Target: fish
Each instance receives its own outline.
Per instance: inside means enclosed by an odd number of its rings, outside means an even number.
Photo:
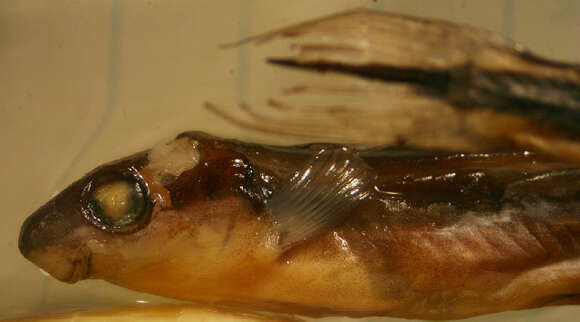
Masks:
[[[288,313],[361,316],[382,315],[411,318],[444,319],[578,301],[580,292],[580,217],[578,213],[580,170],[560,161],[551,161],[530,153],[462,154],[398,148],[356,151],[338,145],[316,144],[289,147],[257,145],[222,139],[200,132],[186,132],[166,144],[99,167],[71,185],[28,218],[22,228],[18,246],[24,256],[57,279],[69,283],[88,278],[102,279],[131,289],[178,299]]]
[[[23,256],[57,279],[71,284],[84,279],[101,279],[130,289],[193,302],[255,310],[315,316],[386,316],[440,320],[553,305],[580,304],[580,191],[575,118],[578,101],[578,68],[573,65],[545,61],[490,33],[449,23],[356,9],[241,41],[262,42],[278,37],[297,37],[314,31],[325,44],[294,45],[300,51],[297,57],[269,60],[275,64],[307,71],[325,70],[348,76],[349,95],[385,99],[380,111],[326,105],[312,113],[367,118],[374,116],[384,129],[369,135],[360,124],[302,123],[292,119],[276,120],[256,114],[247,104],[241,107],[252,119],[243,119],[208,102],[207,107],[231,122],[257,131],[333,139],[292,146],[267,145],[222,138],[198,131],[184,132],[168,142],[98,167],[59,193],[25,220],[17,243]],[[307,111],[270,100],[268,104],[286,113]],[[306,86],[297,91],[345,92],[345,88],[317,88]],[[350,46],[333,44],[332,38],[348,38]],[[416,53],[403,55],[401,50],[412,45]],[[391,119],[390,109],[408,113]]]

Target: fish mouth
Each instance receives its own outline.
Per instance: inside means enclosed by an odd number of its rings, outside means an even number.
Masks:
[[[89,249],[81,243],[69,238],[72,233],[72,229],[62,214],[56,211],[53,202],[49,202],[48,204],[42,207],[28,218],[24,222],[20,233],[18,246],[20,251],[23,256],[46,272],[58,279],[64,282],[73,283],[88,276],[90,255],[91,253]]]
[[[22,225],[19,238],[18,247],[23,256],[46,272],[63,282],[74,283],[87,277],[89,273],[91,251],[82,241],[75,237],[75,233],[79,227],[78,220],[74,220],[75,216],[71,216],[58,210],[55,199],[53,199],[29,216]]]
[[[65,282],[70,283],[75,283],[80,280],[88,278],[89,272],[89,265],[90,253],[89,253],[81,259],[78,259],[74,261],[73,260],[71,273],[65,281]]]
[[[87,250],[82,248],[75,250],[60,246],[50,246],[40,250],[36,250],[24,255],[30,261],[55,278],[63,282],[70,283],[75,283],[80,280],[85,279],[89,276],[90,252]]]

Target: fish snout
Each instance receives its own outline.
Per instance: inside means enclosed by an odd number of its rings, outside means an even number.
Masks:
[[[90,253],[89,249],[77,241],[72,238],[75,228],[78,226],[73,219],[58,211],[54,200],[51,200],[27,218],[23,224],[20,233],[18,246],[22,255],[36,265],[54,277],[64,282],[73,283],[87,276]]]

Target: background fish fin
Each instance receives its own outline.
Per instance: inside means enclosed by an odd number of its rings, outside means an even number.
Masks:
[[[335,14],[283,28],[245,39],[224,47],[236,46],[250,42],[261,44],[277,39],[285,38],[304,42],[294,42],[290,44],[290,49],[297,53],[292,59],[302,62],[321,62],[345,63],[349,65],[376,64],[394,66],[398,68],[420,68],[424,70],[439,70],[468,65],[483,67],[492,67],[498,70],[506,70],[530,72],[530,66],[545,62],[557,69],[567,64],[549,63],[535,56],[524,47],[495,33],[483,29],[436,19],[427,19],[360,8]]]
[[[407,146],[425,149],[437,149],[455,151],[499,151],[508,150],[502,140],[489,140],[473,133],[472,123],[477,122],[477,118],[467,118],[464,113],[441,100],[414,94],[412,86],[406,85],[396,85],[370,84],[367,88],[332,89],[327,94],[325,88],[307,87],[298,95],[291,94],[282,100],[270,100],[267,104],[254,107],[242,104],[239,110],[207,103],[205,107],[228,122],[247,129],[268,134],[286,144],[290,143],[321,142],[354,145],[360,148],[391,146]],[[283,104],[283,109],[270,108],[272,103]],[[333,82],[333,78],[326,81]]]
[[[286,184],[277,191],[267,205],[273,217],[280,234],[279,244],[284,248],[309,239],[341,223],[346,219],[362,200],[368,197],[370,192],[369,187],[371,179],[369,169],[355,153],[344,148],[332,150],[322,150]]]
[[[580,164],[580,65],[552,61],[536,56],[522,46],[486,30],[434,19],[426,19],[361,9],[357,9],[298,24],[246,39],[234,45],[252,42],[259,44],[275,40],[285,40],[282,53],[267,54],[270,63],[286,67],[289,75],[301,74],[300,85],[285,88],[283,104],[302,107],[275,111],[281,116],[268,123],[257,113],[247,113],[246,119],[212,109],[230,122],[259,131],[311,140],[375,146],[406,145],[420,148],[475,152],[517,150],[528,150]],[[277,72],[269,83],[278,84],[284,82]],[[322,73],[299,73],[303,69]],[[317,76],[316,82],[307,81]]]

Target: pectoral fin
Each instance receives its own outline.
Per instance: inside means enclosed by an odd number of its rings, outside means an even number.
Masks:
[[[345,221],[362,200],[368,197],[370,193],[369,187],[371,179],[369,169],[357,155],[347,148],[331,150],[322,150],[286,184],[277,191],[267,205],[274,219],[276,226],[280,233],[279,243],[284,249],[296,243],[307,240]]]

